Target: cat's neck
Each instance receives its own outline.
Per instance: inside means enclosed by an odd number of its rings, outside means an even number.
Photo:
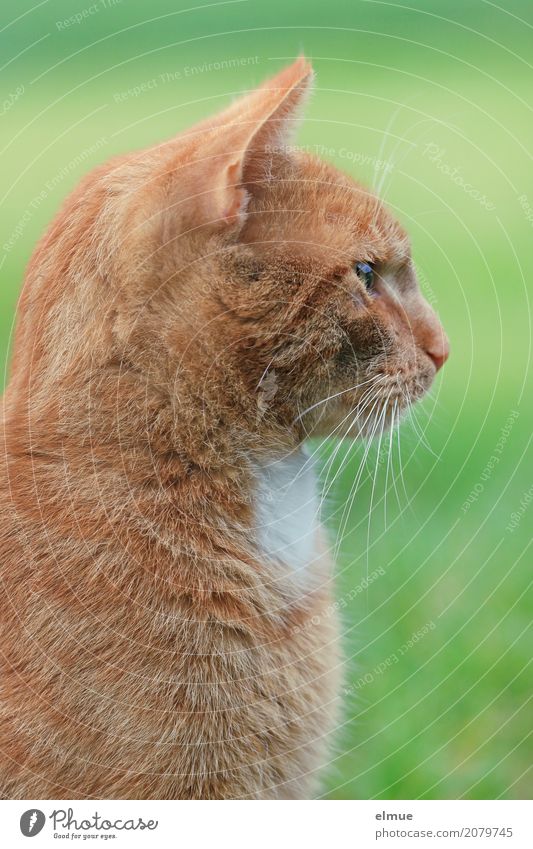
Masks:
[[[285,570],[288,577],[303,590],[309,586],[310,575],[317,571],[313,568],[319,558],[318,536],[320,507],[315,469],[312,459],[304,449],[300,448],[273,460],[253,463],[254,472],[252,498],[253,508],[253,536],[261,557]]]

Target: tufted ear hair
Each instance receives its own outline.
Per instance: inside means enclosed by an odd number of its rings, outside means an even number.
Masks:
[[[268,175],[273,149],[287,145],[291,139],[313,79],[312,67],[301,57],[249,94],[238,99],[226,110],[194,127],[191,131],[177,140],[186,143],[180,154],[180,194],[183,199],[185,190],[188,195],[186,202],[189,207],[194,207],[195,220],[224,226],[241,223],[245,217],[249,194],[254,184]]]

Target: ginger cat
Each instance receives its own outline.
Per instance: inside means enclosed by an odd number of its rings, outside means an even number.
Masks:
[[[0,791],[5,798],[307,799],[317,792],[337,714],[340,656],[332,604],[331,567],[320,539],[314,473],[300,447],[310,433],[356,436],[383,426],[425,392],[449,351],[438,319],[419,293],[405,232],[375,197],[336,169],[286,144],[312,80],[310,65],[302,58],[221,113],[166,143],[111,161],[87,176],[67,200],[31,258],[20,303],[10,382],[4,398],[4,457],[0,487],[1,652]]]

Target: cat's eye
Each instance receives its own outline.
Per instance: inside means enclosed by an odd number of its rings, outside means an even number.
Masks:
[[[364,262],[357,262],[354,267],[356,273],[359,278],[368,290],[371,290],[374,282],[374,270],[371,264]]]

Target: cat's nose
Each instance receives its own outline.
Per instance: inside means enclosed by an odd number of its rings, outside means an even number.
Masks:
[[[431,345],[426,348],[426,352],[435,365],[437,371],[442,367],[448,358],[450,350],[449,347],[449,342],[446,336],[442,332],[439,338],[432,341]]]

